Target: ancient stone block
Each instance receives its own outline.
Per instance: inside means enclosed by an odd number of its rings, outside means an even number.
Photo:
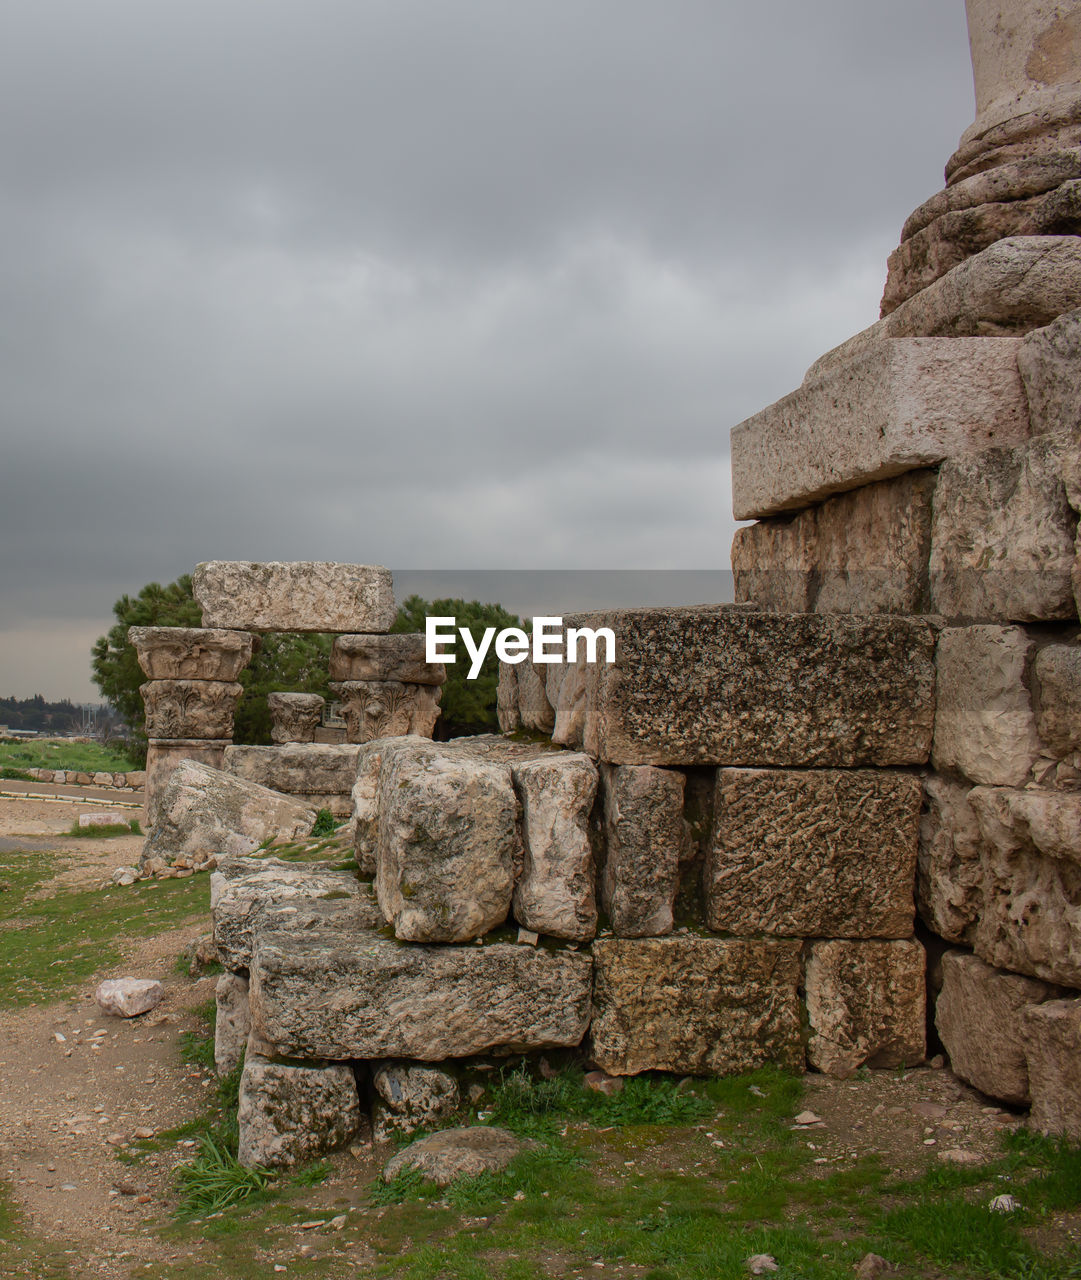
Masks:
[[[770,1062],[795,1070],[803,1066],[798,989],[800,974],[800,943],[792,941],[672,937],[643,939],[598,939],[594,944],[595,979],[591,1053],[596,1064],[611,1075],[632,1075],[649,1070],[725,1075],[750,1070]]]
[[[380,1143],[387,1141],[396,1133],[408,1134],[423,1126],[434,1125],[451,1115],[458,1109],[461,1100],[457,1080],[445,1071],[433,1067],[405,1061],[382,1062],[374,1067],[372,1080],[377,1096],[373,1114],[373,1138]]]
[[[436,745],[413,740],[384,746],[379,785],[379,833],[376,886],[380,906],[400,939],[421,942],[460,942],[479,937],[506,920],[510,909],[515,870],[517,805],[509,767],[449,753]]]
[[[937,770],[957,770],[973,782],[991,785],[1022,786],[1041,752],[1026,674],[1033,644],[1023,628],[986,625],[944,630],[940,635],[936,654],[937,702],[932,759]]]
[[[498,1050],[518,1052],[580,1043],[589,1024],[592,965],[589,955],[574,951],[552,951],[501,943],[481,946],[407,946],[375,935],[344,939],[335,932],[311,933],[299,940],[287,933],[260,933],[251,972],[252,1026],[281,1052],[292,1056],[367,1059],[400,1057],[434,1062]]]
[[[147,737],[170,739],[222,739],[228,741],[232,738],[235,706],[243,690],[239,683],[195,680],[155,680],[141,685],[139,690],[144,702]]]
[[[225,750],[222,769],[232,775],[285,794],[318,796],[348,794],[355,782],[361,747],[353,744],[334,745],[307,743],[290,743],[274,746],[231,745]]]
[[[359,749],[356,769],[356,780],[352,789],[352,811],[354,824],[354,847],[356,861],[362,875],[374,877],[377,867],[378,843],[378,815],[379,797],[378,786],[382,763],[383,739],[377,739],[362,745]]]
[[[866,770],[760,770],[722,769],[718,774],[712,841],[706,860],[707,927],[730,934],[804,937],[897,938],[910,936],[913,928],[913,888],[922,795],[920,779],[907,774]]]
[[[892,1067],[917,1064],[924,1059],[926,1050],[925,952],[918,942],[907,940],[881,941],[832,940],[812,943],[807,961],[805,985],[810,1034],[807,1050],[809,1064],[828,1074],[844,1077],[853,1073],[859,1066]]]
[[[508,733],[520,728],[543,733],[551,732],[556,717],[549,696],[547,684],[548,674],[557,671],[555,666],[536,666],[528,660],[515,664],[500,662],[500,682],[497,694],[501,730]]]
[[[1061,1134],[1076,1142],[1081,1140],[1081,1073],[1077,1070],[1081,1057],[1081,998],[1050,1001],[1026,1008],[1022,1021],[1022,1033],[1028,1069],[1032,1106],[1029,1122],[1032,1127],[1046,1134]]]
[[[239,562],[211,561],[197,565],[192,578],[194,597],[202,609],[205,627],[238,627],[258,632],[277,631],[312,632],[387,632],[396,616],[390,571],[382,567],[326,562]]]
[[[349,901],[355,908],[348,918],[353,929],[377,929],[384,924],[370,885],[362,881],[353,872],[333,871],[310,864],[290,864],[273,859],[273,865],[261,866],[238,875],[230,874],[230,868],[213,873],[211,880],[211,908],[215,944],[224,967],[233,970],[249,969],[256,935],[270,913],[278,913],[285,908],[300,908],[315,900]],[[275,914],[276,928],[287,927],[283,915]]]
[[[1040,737],[1046,749],[1061,759],[1081,750],[1081,645],[1051,644],[1037,652],[1034,669],[1037,695],[1037,725]]]
[[[309,834],[315,819],[315,811],[286,796],[191,760],[182,762],[168,780],[159,798],[155,824],[148,834],[141,858],[142,865],[155,856],[170,864],[182,853],[199,860],[225,855],[249,853],[266,840],[279,837],[287,839]]]
[[[352,1067],[346,1064],[314,1063],[297,1064],[272,1061],[248,1049],[241,1079],[238,1116],[239,1130],[238,1161],[246,1167],[281,1168],[314,1158],[348,1142],[360,1124],[360,1102]]]
[[[342,713],[346,721],[346,736],[349,743],[363,743],[383,737],[394,737],[412,734],[431,739],[440,711],[441,686],[430,684],[408,684],[392,681],[375,682],[348,681],[331,683],[330,689],[342,702]]]
[[[1061,994],[1058,988],[991,967],[972,954],[948,951],[942,958],[943,986],[935,1007],[935,1022],[954,1073],[987,1095],[1017,1106],[1030,1103],[1027,1061],[1023,1035],[1025,1009]]]
[[[195,761],[216,769],[221,766],[227,744],[226,740],[161,740],[149,739],[144,785],[148,830],[156,825],[161,796],[168,781],[179,766],[186,761]]]
[[[976,954],[991,965],[1073,987],[1081,987],[1081,895],[1077,892],[1081,860],[1081,793],[977,787],[969,796],[981,828],[984,904],[973,942]]]
[[[615,663],[576,664],[567,671],[560,692],[560,714],[552,738],[615,764],[849,767],[921,763],[928,755],[934,711],[932,633],[926,623],[914,619],[770,614],[740,608],[706,607],[697,609],[647,609],[585,615],[567,619],[568,625],[611,626],[617,638]],[[564,694],[575,688],[574,715],[563,715]]]
[[[497,690],[497,720],[501,733],[514,733],[521,725],[518,696],[517,668],[509,663],[500,662]]]
[[[969,943],[982,905],[981,838],[977,816],[968,801],[971,786],[932,773],[924,781],[926,808],[921,820],[916,889],[916,899],[921,918],[937,934],[948,941]]]
[[[258,638],[244,631],[171,627],[130,627],[127,640],[134,646],[140,667],[149,680],[212,680],[233,682],[248,664],[259,643]]]
[[[755,519],[808,505],[834,493],[994,446],[1012,446],[1028,436],[1027,408],[1016,364],[1016,341],[969,339],[900,339],[884,342],[851,363],[832,370],[732,429],[733,509],[737,519]]]
[[[589,833],[589,820],[597,788],[597,769],[587,755],[576,753],[556,753],[545,759],[526,762],[513,768],[513,780],[522,808],[523,866],[513,892],[514,919],[532,931],[559,938],[584,941],[595,936],[597,921],[594,862]]]
[[[448,677],[444,663],[428,663],[425,658],[426,640],[424,633],[392,634],[340,635],[335,638],[330,658],[329,673],[331,681],[349,682],[353,681],[372,682],[394,681],[409,684],[443,685]]]
[[[1078,451],[1079,443],[1060,434],[1039,436],[1017,447],[988,449],[972,457],[949,460],[942,465],[935,494],[929,573],[934,611],[951,618],[1004,621],[1044,621],[1076,617],[1070,574],[1074,562],[1077,513],[1070,504],[1064,480],[1065,459]]]
[[[271,736],[275,744],[298,743],[311,743],[315,741],[316,732],[320,724],[325,704],[324,698],[319,695],[293,692],[271,692],[266,699],[272,723]]]
[[[224,1076],[233,1071],[243,1058],[250,1029],[250,1014],[248,998],[248,982],[246,978],[234,973],[224,973],[218,979],[215,990],[216,1012],[214,1046],[215,1067],[218,1076]]]
[[[648,766],[606,766],[602,769],[606,853],[600,883],[602,904],[618,937],[645,937],[670,933],[673,926],[673,908],[679,885],[679,864],[688,839],[683,820],[684,774]]]
[[[731,551],[736,603],[749,603],[761,610],[784,613],[800,613],[813,612],[817,586],[814,574],[817,551],[816,530],[817,508],[809,508],[801,512],[776,516],[739,528],[734,535]]]
[[[1058,318],[1050,325],[1029,334],[1018,349],[1018,364],[1028,403],[1031,430],[1034,435],[1064,431],[1076,432],[1081,425],[1081,407],[1077,389],[1081,382],[1081,312],[1076,310]]]

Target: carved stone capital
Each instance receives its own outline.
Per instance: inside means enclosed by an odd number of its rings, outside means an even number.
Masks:
[[[131,627],[128,632],[129,642],[135,647],[139,665],[150,681],[173,680],[235,681],[259,646],[259,638],[247,632],[221,629],[166,627]]]
[[[330,684],[330,688],[342,702],[347,729],[347,742],[361,743],[384,737],[412,734],[430,738],[440,712],[439,703],[442,691],[441,686],[393,681],[344,681]]]
[[[139,688],[145,704],[146,735],[153,739],[167,739],[232,740],[235,705],[243,690],[239,683],[219,681],[176,679],[160,679],[146,682]]]
[[[426,639],[423,633],[400,634],[346,634],[335,637],[330,660],[330,678],[335,681],[393,681],[408,684],[443,685],[447,677],[445,664],[426,662]]]
[[[293,692],[275,692],[268,695],[267,702],[272,722],[271,737],[274,744],[299,743],[311,743],[315,741],[316,732],[321,721],[325,700],[321,695]]]

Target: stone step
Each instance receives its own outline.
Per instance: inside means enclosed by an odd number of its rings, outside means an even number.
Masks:
[[[1027,404],[1017,362],[1017,338],[909,338],[884,341],[849,363],[834,368],[732,429],[733,508],[736,519],[755,519],[798,508],[875,481],[996,446],[1013,446],[1029,435]]]

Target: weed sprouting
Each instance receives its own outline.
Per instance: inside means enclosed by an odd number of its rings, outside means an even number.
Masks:
[[[234,1153],[219,1137],[205,1132],[200,1138],[198,1154],[194,1160],[178,1167],[176,1176],[180,1190],[179,1212],[185,1216],[214,1213],[244,1202],[268,1190],[271,1180],[266,1170],[241,1166]]]

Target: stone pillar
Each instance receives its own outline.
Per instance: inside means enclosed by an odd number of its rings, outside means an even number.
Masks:
[[[330,663],[331,689],[342,702],[347,726],[347,742],[362,743],[382,737],[412,734],[431,738],[440,711],[439,703],[446,676],[445,664],[425,662],[425,636],[420,633],[405,634],[355,634],[338,636],[333,645]]]
[[[139,688],[146,708],[146,729],[149,742],[145,789],[145,803],[148,828],[156,824],[156,801],[166,780],[182,759],[193,759],[220,768],[226,746],[232,741],[234,709],[243,688],[235,679],[249,662],[259,643],[256,637],[246,632],[210,628],[132,627],[127,634],[148,681]]]
[[[268,695],[267,701],[272,723],[271,736],[274,744],[301,743],[314,743],[321,720],[325,701],[320,695],[295,692],[276,692]]]

